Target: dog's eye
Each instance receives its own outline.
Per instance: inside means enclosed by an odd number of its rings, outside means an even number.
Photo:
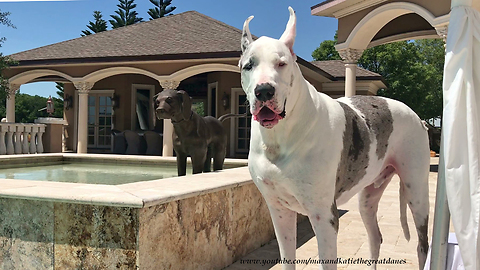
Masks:
[[[247,71],[251,70],[254,66],[254,61],[251,57],[248,62],[242,67],[242,69]]]
[[[243,70],[247,70],[247,71],[252,69],[253,67],[253,63],[251,62],[249,62],[243,66]]]
[[[166,98],[166,102],[169,103],[173,102],[172,101],[172,99],[173,98],[170,97]]]
[[[279,67],[283,67],[283,66],[287,65],[287,63],[282,61],[283,62],[279,62],[278,65]]]

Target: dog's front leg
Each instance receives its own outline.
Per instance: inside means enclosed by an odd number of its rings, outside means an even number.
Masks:
[[[336,261],[337,257],[337,237],[339,217],[338,216],[338,211],[334,203],[331,207],[321,207],[315,211],[309,214],[309,219],[311,223],[317,239],[319,259],[325,263],[320,264],[320,269],[326,270],[330,270],[337,269]]]
[[[273,223],[279,247],[283,270],[295,270],[295,264],[293,264],[293,260],[295,260],[296,252],[296,230],[297,213],[277,204],[269,206],[269,209]]]
[[[177,168],[178,176],[182,176],[186,175],[187,159],[187,155],[179,151],[176,151],[177,156],[176,161],[177,159]]]

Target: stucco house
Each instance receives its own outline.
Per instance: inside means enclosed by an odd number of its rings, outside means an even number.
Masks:
[[[102,149],[108,150],[112,148],[111,130],[155,131],[163,134],[163,156],[171,156],[173,152],[171,137],[174,128],[169,120],[161,121],[155,120],[152,101],[155,94],[165,89],[185,89],[192,98],[195,106],[206,115],[220,116],[227,113],[242,113],[247,110],[246,99],[240,84],[240,72],[237,65],[241,54],[240,44],[241,30],[194,11],[191,11],[70,40],[18,53],[9,56],[19,63],[4,72],[9,81],[11,94],[16,92],[22,84],[42,81],[65,82],[65,107],[64,118],[68,124],[66,128],[66,147],[81,154]],[[335,97],[343,96],[345,92],[345,64],[341,61],[309,62],[299,57],[297,61],[306,79],[319,90]],[[229,137],[227,157],[246,157],[249,145],[249,119],[239,118],[223,122]],[[385,87],[381,75],[357,68],[356,94],[373,95],[380,88]],[[7,101],[7,122],[15,122],[14,94]]]

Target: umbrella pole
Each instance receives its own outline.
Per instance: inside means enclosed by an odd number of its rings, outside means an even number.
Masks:
[[[438,174],[435,205],[434,221],[431,251],[431,259],[430,270],[446,270],[447,253],[448,237],[450,221],[450,214],[447,200],[445,178],[445,166],[443,154],[444,153],[443,144],[443,133],[442,131],[441,147]]]

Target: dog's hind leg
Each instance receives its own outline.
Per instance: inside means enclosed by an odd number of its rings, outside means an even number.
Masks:
[[[297,213],[286,208],[280,205],[276,204],[277,205],[268,205],[269,210],[272,220],[279,247],[281,259],[287,261],[294,262],[296,255],[296,245],[297,223],[296,225],[297,217]],[[295,264],[282,264],[282,270],[295,270]]]
[[[401,181],[400,186],[401,219],[405,221],[401,222],[406,224],[405,204],[408,204],[413,216],[414,221],[418,237],[417,251],[419,263],[419,269],[423,269],[425,263],[428,250],[428,228],[429,206],[428,178],[429,170],[429,157],[412,160],[406,159],[397,166],[398,173]]]
[[[202,173],[202,172],[204,168],[207,155],[207,151],[208,152],[205,148],[205,150],[201,149],[203,150],[196,150],[191,156],[193,172],[193,174]]]
[[[377,217],[378,205],[381,198],[385,189],[389,183],[393,174],[391,173],[388,175],[380,175],[384,180],[379,187],[376,187],[375,184],[372,184],[363,189],[359,194],[359,208],[361,216],[367,232],[369,242],[370,252],[370,259],[377,260],[379,256],[380,247],[383,240],[382,235],[379,228],[378,223]],[[371,267],[372,269],[376,269],[376,264],[372,264]]]
[[[224,161],[226,154],[226,145],[218,143],[213,146],[214,154],[213,158],[214,162],[213,166],[214,170],[214,171],[221,170],[223,169]]]

